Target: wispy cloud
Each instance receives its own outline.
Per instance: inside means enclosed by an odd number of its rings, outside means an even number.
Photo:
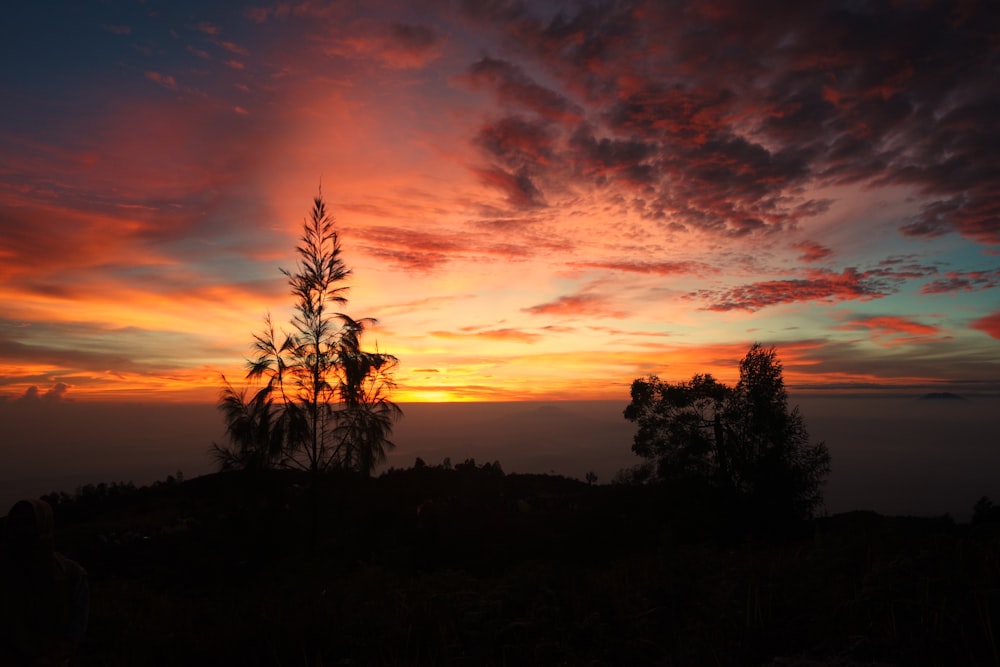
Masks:
[[[518,66],[506,60],[485,56],[470,66],[464,76],[457,79],[476,87],[484,88],[491,91],[502,105],[510,108],[532,112],[547,120],[571,123],[581,119],[581,110],[576,104],[563,95],[536,82]]]
[[[871,300],[885,297],[897,291],[894,281],[887,281],[882,271],[860,271],[850,266],[839,273],[821,270],[807,272],[805,277],[792,279],[761,281],[723,290],[719,292],[703,291],[696,292],[691,296],[709,301],[708,310],[719,311],[742,310],[753,312],[770,306],[799,302],[822,301],[830,303],[847,300]]]
[[[920,291],[925,294],[935,294],[959,291],[974,291],[990,289],[1000,285],[1000,269],[984,271],[949,271],[942,277],[924,285]]]
[[[611,300],[600,295],[583,293],[579,294],[563,296],[553,301],[532,306],[522,309],[527,313],[533,315],[551,315],[569,317],[592,316],[612,318],[617,317],[623,317],[624,313],[619,309],[614,307]]]
[[[248,57],[250,54],[249,50],[232,41],[224,40],[217,40],[213,42],[221,48],[229,52],[239,56]]]
[[[576,267],[631,273],[648,274],[664,276],[700,274],[704,276],[718,271],[704,264],[687,261],[669,262],[617,261],[608,261],[604,262],[574,262],[569,265]]]
[[[804,241],[793,245],[793,247],[801,252],[800,259],[805,262],[811,263],[825,259],[832,255],[831,249],[813,241]]]
[[[1000,311],[988,315],[977,319],[970,323],[970,328],[981,331],[996,339],[1000,340]]]
[[[864,329],[874,332],[892,334],[905,333],[903,334],[931,335],[939,333],[941,329],[937,326],[921,323],[906,317],[887,315],[877,316],[859,316],[852,319],[849,323],[842,326],[843,329]]]
[[[177,90],[178,87],[176,79],[171,75],[162,74],[162,73],[154,71],[147,71],[145,74],[146,78],[170,90]]]
[[[404,70],[421,68],[440,57],[445,43],[445,38],[435,27],[427,25],[392,22],[377,22],[363,19],[352,24],[348,36],[336,40],[328,44],[325,49],[328,54],[351,57],[372,58],[386,68]]]
[[[481,330],[472,328],[461,331],[431,331],[430,335],[439,338],[454,340],[465,339],[483,339],[497,341],[509,341],[523,343],[532,343],[538,341],[542,336],[537,333],[510,328],[488,329]]]
[[[939,325],[923,323],[911,318],[895,315],[857,315],[835,328],[846,331],[865,331],[870,339],[882,345],[894,347],[898,346],[922,344],[933,344],[952,339],[952,337],[945,335]]]
[[[197,30],[207,35],[214,36],[219,33],[219,28],[215,25],[207,21],[198,23],[195,27]]]

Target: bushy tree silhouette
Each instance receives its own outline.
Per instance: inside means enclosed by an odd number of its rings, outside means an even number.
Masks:
[[[280,270],[287,277],[295,303],[290,332],[277,332],[268,314],[264,329],[253,336],[254,357],[248,361],[247,379],[253,388],[235,389],[226,379],[218,405],[225,417],[230,446],[214,446],[215,457],[222,468],[298,467],[315,475],[333,468],[348,469],[369,475],[393,446],[388,438],[402,410],[389,399],[397,359],[394,355],[362,349],[362,335],[377,321],[372,318],[356,319],[336,310],[347,303],[347,280],[352,274],[343,261],[339,237],[320,193],[314,199],[311,215],[305,222],[297,250],[299,260],[294,271]]]
[[[735,387],[728,387],[707,374],[695,375],[690,381],[673,384],[653,376],[634,380],[631,390],[631,402],[624,412],[625,418],[638,424],[632,451],[646,459],[651,478],[668,483],[701,482],[743,507],[773,521],[809,518],[822,502],[821,487],[830,470],[830,455],[824,443],[811,444],[799,408],[789,409],[781,364],[774,349],[754,344],[740,364],[740,379]]]
[[[248,387],[236,388],[226,380],[217,406],[223,414],[226,425],[226,435],[230,442],[230,446],[213,445],[213,455],[221,470],[265,470],[276,466],[283,459],[284,441],[280,411],[276,410],[270,394],[259,392],[248,398]]]

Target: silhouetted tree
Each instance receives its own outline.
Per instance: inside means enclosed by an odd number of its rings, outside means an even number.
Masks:
[[[774,349],[754,344],[740,364],[740,379],[735,387],[728,387],[707,374],[695,375],[690,381],[673,384],[652,376],[632,382],[631,402],[624,412],[625,418],[638,424],[632,449],[650,464],[653,478],[669,483],[701,482],[733,500],[776,519],[809,518],[822,502],[821,487],[830,470],[830,455],[824,443],[811,444],[799,408],[789,409],[782,368]]]
[[[1000,506],[996,505],[986,496],[982,496],[975,504],[973,510],[972,525],[984,524],[1000,523]]]
[[[339,237],[320,193],[314,200],[311,216],[305,220],[297,252],[299,256],[295,271],[281,270],[288,280],[295,303],[290,332],[278,333],[267,315],[264,330],[254,335],[254,357],[248,361],[247,379],[257,387],[256,392],[237,391],[226,381],[218,407],[224,413],[232,448],[214,446],[216,459],[223,466],[246,468],[280,465],[308,470],[313,478],[331,468],[349,469],[369,475],[393,446],[388,437],[402,410],[387,397],[394,384],[391,376],[398,360],[388,353],[365,351],[360,341],[364,332],[377,322],[372,318],[354,319],[336,309],[346,304],[347,280],[352,273],[343,262]]]
[[[344,332],[338,350],[338,361],[341,369],[339,392],[343,406],[340,412],[336,430],[337,446],[334,452],[335,458],[345,467],[356,470],[367,476],[379,465],[385,462],[387,452],[395,446],[388,438],[395,422],[402,414],[400,407],[390,400],[388,394],[395,386],[392,374],[399,361],[393,356],[377,352],[367,352],[360,349],[360,335],[373,320],[353,320],[341,315]]]
[[[227,381],[221,392],[218,407],[223,414],[226,424],[226,434],[230,442],[229,447],[212,444],[213,457],[221,470],[261,470],[275,467],[282,461],[284,453],[284,442],[279,411],[275,409],[273,400],[268,392],[258,392],[251,398],[247,398],[247,388],[236,389]]]

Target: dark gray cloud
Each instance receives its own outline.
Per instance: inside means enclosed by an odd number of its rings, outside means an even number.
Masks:
[[[924,294],[935,294],[959,291],[977,291],[1000,286],[1000,269],[979,271],[948,271],[944,276],[924,285],[920,291]]]
[[[41,401],[50,402],[54,402],[66,400],[66,394],[69,389],[68,385],[59,381],[42,393],[37,386],[33,385],[27,388],[22,396],[16,399],[17,402],[37,402]]]
[[[544,192],[548,183],[579,175],[644,197],[648,217],[733,235],[787,228],[826,209],[831,202],[810,201],[803,195],[810,186],[857,184],[908,186],[917,192],[923,207],[915,217],[900,222],[904,235],[931,237],[954,232],[984,243],[1000,243],[1000,165],[994,157],[1000,150],[1000,89],[995,82],[1000,60],[1000,13],[988,2],[860,3],[837,0],[816,3],[764,2],[666,3],[650,0],[643,2],[572,3],[556,13],[526,3],[494,2],[485,7],[458,3],[466,18],[496,27],[525,64],[540,65],[560,86],[540,86],[513,60],[486,57],[471,66],[470,79],[493,90],[508,109],[530,112],[560,128],[533,135],[538,150],[519,144],[518,155],[545,154],[546,160],[533,160],[532,180]]]
[[[471,65],[465,77],[472,85],[482,87],[492,91],[503,105],[529,110],[548,120],[570,122],[580,118],[580,109],[566,97],[558,92],[538,84],[519,67],[505,60],[486,56]]]
[[[854,300],[869,300],[882,298],[897,293],[904,281],[929,275],[935,272],[935,268],[912,265],[896,266],[892,259],[882,265],[866,270],[848,267],[839,272],[822,269],[809,269],[800,277],[759,281],[720,290],[700,290],[688,295],[692,298],[709,302],[706,309],[721,312],[734,310],[755,311],[771,306],[793,303],[820,301],[836,302]]]

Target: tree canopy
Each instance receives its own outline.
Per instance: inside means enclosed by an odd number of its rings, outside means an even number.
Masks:
[[[735,502],[777,520],[809,518],[822,503],[822,486],[830,470],[830,456],[825,443],[811,443],[803,418],[797,407],[789,409],[781,364],[774,348],[754,344],[741,362],[739,380],[735,387],[726,386],[708,374],[697,374],[688,381],[670,383],[653,376],[634,380],[631,389],[631,402],[624,412],[625,418],[638,426],[631,449],[646,460],[645,475],[665,483],[699,481]]]

